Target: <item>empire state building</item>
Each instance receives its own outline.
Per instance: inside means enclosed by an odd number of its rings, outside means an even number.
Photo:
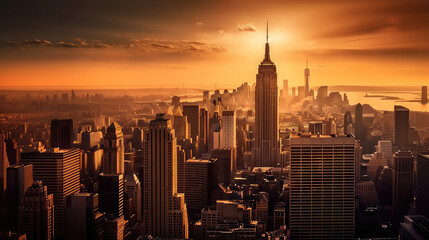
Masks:
[[[276,166],[280,161],[280,146],[279,135],[278,96],[278,91],[276,67],[270,58],[270,52],[268,40],[268,23],[267,25],[267,32],[265,48],[265,55],[263,60],[260,64],[256,77],[255,98],[255,139],[254,146],[252,150],[252,165],[265,167]]]

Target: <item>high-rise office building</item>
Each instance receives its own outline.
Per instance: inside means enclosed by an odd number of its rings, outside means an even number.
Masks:
[[[5,134],[1,132],[0,133],[0,198],[1,200],[4,196],[7,185],[7,168],[9,167],[9,163],[6,150],[6,145],[4,141],[5,139]]]
[[[218,149],[213,149],[210,157],[214,159],[217,159],[217,167],[216,173],[217,183],[221,183],[226,186],[230,184],[236,169],[237,164],[236,155],[236,148],[228,148],[224,149],[220,148]]]
[[[109,218],[105,221],[104,228],[104,232],[103,239],[108,240],[123,240],[124,238],[125,227],[126,221],[124,220],[124,216],[119,218]]]
[[[112,218],[118,218],[123,217],[123,212],[124,190],[124,174],[111,174],[101,173],[99,176],[99,205],[100,211],[115,216]]]
[[[290,140],[291,156],[290,209],[290,229],[291,239],[354,239],[355,203],[355,138],[348,136],[344,136],[334,137],[326,135],[316,135],[304,134],[302,135],[292,135]]]
[[[270,58],[270,52],[268,40],[268,25],[267,27],[267,37],[265,47],[265,56],[258,69],[258,73],[256,76],[255,99],[255,138],[254,147],[252,150],[252,163],[256,166],[274,166],[280,162],[280,149],[279,134],[278,97],[278,91],[276,67]]]
[[[56,237],[56,226],[54,223],[54,215],[56,208],[54,211],[54,198],[53,194],[48,194],[47,187],[43,185],[41,181],[35,181],[26,191],[22,204],[19,208],[18,213],[18,231],[27,234],[27,239],[32,240],[50,240]]]
[[[108,174],[119,174],[124,173],[124,142],[122,130],[121,126],[114,121],[107,129],[107,133],[105,134],[104,138],[103,169],[103,173]]]
[[[67,148],[71,148],[73,144],[73,120],[71,119],[53,119],[51,122],[51,133],[50,137],[51,141],[50,140],[51,147]]]
[[[135,173],[130,173],[132,174],[127,174],[125,177],[125,192],[132,200],[131,204],[132,210],[131,212],[136,215],[136,220],[141,221],[142,219],[142,208],[141,187],[141,183]]]
[[[413,199],[413,179],[414,181],[413,165],[414,155],[409,151],[399,151],[394,154],[393,159],[392,186],[392,219],[394,226],[398,226],[403,219],[404,215],[406,215]]]
[[[141,149],[143,146],[143,140],[144,136],[143,129],[139,128],[135,128],[133,131],[132,146],[135,149]]]
[[[405,148],[409,143],[409,127],[410,129],[409,120],[409,109],[406,108],[402,106],[397,105],[396,104],[394,108],[395,124],[395,136],[394,134],[395,143],[401,150],[405,150]]]
[[[307,65],[304,71],[305,79],[305,97],[309,96],[310,89],[309,86],[309,82],[310,70],[308,66],[308,58],[307,60]]]
[[[199,128],[200,126],[199,133],[199,154],[207,153],[208,151],[208,141],[209,121],[209,114],[207,109],[205,108],[201,108],[199,118],[200,116],[200,121]]]
[[[174,119],[174,127],[177,139],[181,140],[184,139],[188,139],[189,135],[189,126],[190,124],[188,123],[187,116],[183,116],[182,112],[181,111],[177,111],[173,119]]]
[[[424,104],[428,103],[428,99],[427,95],[428,91],[427,86],[422,86],[421,101],[422,104]]]
[[[193,142],[198,142],[198,137],[200,129],[200,119],[199,115],[200,113],[200,109],[198,104],[184,104],[183,107],[183,116],[187,116],[187,120],[190,125],[190,132],[191,132],[190,136],[193,140]]]
[[[213,115],[213,117],[209,119],[210,130],[209,133],[209,148],[210,150],[218,148],[220,148],[220,143],[221,137],[220,139],[221,123],[221,118],[218,112],[214,112]]]
[[[81,133],[81,148],[86,151],[88,151],[92,148],[100,143],[100,141],[103,137],[103,135],[101,131],[89,132],[91,131],[86,131]]]
[[[220,132],[221,142],[220,148],[236,148],[236,119],[235,112],[234,110],[230,110],[228,111],[223,111],[222,115],[221,130]]]
[[[360,141],[362,145],[363,145],[366,138],[366,133],[363,121],[363,109],[361,104],[359,103],[358,103],[355,108],[355,135],[356,139]]]
[[[20,151],[17,144],[16,140],[8,138],[9,139],[5,139],[6,149],[6,151],[8,159],[10,165],[18,164],[19,163]]]
[[[155,119],[150,122],[149,129],[146,134],[144,146],[145,152],[143,173],[142,179],[143,185],[142,189],[143,207],[143,233],[154,237],[173,238],[188,238],[188,223],[186,205],[184,201],[184,194],[177,194],[177,150],[175,134],[172,128],[170,120],[164,118],[164,114],[158,114]]]
[[[7,180],[6,201],[7,221],[9,230],[17,231],[18,221],[18,208],[22,203],[23,198],[28,187],[32,186],[33,180],[33,166],[30,164],[17,164],[11,166],[7,168]]]
[[[377,150],[377,152],[382,152],[384,155],[385,160],[386,158],[387,165],[391,167],[392,165],[393,154],[392,151],[392,142],[389,140],[381,140],[383,141],[378,141],[378,144],[376,148]]]
[[[416,208],[417,214],[418,214],[422,215],[429,219],[429,187],[428,189],[427,185],[429,182],[429,153],[427,154],[418,154],[417,159],[417,169],[416,196]]]
[[[53,194],[53,198],[55,207],[55,214],[54,218],[55,222],[55,235],[60,238],[64,237],[64,222],[65,200],[66,196],[75,193],[79,193],[80,183],[80,171],[79,167],[80,165],[81,153],[79,149],[62,149],[54,148],[44,152],[30,152],[21,154],[21,164],[33,164],[33,179],[43,181],[43,183],[47,188],[48,194]]]
[[[211,187],[214,171],[213,167],[216,160],[212,159],[190,159],[186,161],[185,170],[186,170],[185,177],[186,186],[185,189],[185,200],[189,214],[192,216],[200,214],[202,209],[209,206],[210,200],[210,193],[212,189]]]
[[[77,193],[66,196],[66,197],[65,232],[65,239],[71,239],[69,240],[78,239],[86,240],[93,239],[103,239],[104,224],[105,218],[105,213],[101,213],[98,208],[98,203],[99,197],[97,193]]]
[[[353,123],[352,116],[350,111],[347,111],[344,116],[344,133],[345,135],[350,134],[354,133],[353,132],[352,130],[353,128]]]
[[[186,186],[185,179],[185,170],[186,154],[184,150],[183,151],[180,145],[178,145],[177,148],[177,192],[181,193],[185,193],[185,184]]]
[[[288,97],[289,93],[288,95],[288,80],[283,80],[283,97]]]

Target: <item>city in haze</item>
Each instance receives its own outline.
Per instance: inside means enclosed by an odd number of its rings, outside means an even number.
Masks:
[[[429,3],[425,1],[312,1],[240,1],[236,0],[204,1],[34,1],[25,0],[0,2],[0,239],[39,240],[111,239],[118,240],[171,239],[296,240],[360,239],[413,240],[429,239],[429,104],[428,100],[429,70]]]

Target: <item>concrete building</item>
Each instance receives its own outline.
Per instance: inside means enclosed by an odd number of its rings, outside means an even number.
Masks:
[[[63,149],[53,148],[55,149],[50,149],[44,152],[30,152],[21,154],[21,164],[33,164],[33,177],[34,181],[42,181],[47,188],[48,194],[53,194],[53,199],[55,207],[55,214],[54,218],[55,224],[55,237],[64,238],[64,222],[65,200],[66,196],[75,193],[79,193],[80,181],[80,170],[79,168],[81,160],[81,153],[79,149]]]
[[[55,224],[54,223],[54,198],[53,194],[48,194],[47,187],[42,185],[42,181],[35,181],[26,191],[22,204],[19,208],[18,215],[18,231],[27,234],[27,240],[51,240],[55,238],[56,229],[54,229]]]
[[[32,185],[33,181],[33,166],[30,164],[17,164],[11,166],[7,168],[7,181],[6,200],[6,204],[7,224],[9,230],[17,231],[18,227],[18,207],[21,206],[24,196],[28,188]]]
[[[105,218],[105,213],[101,213],[98,208],[99,206],[99,195],[96,193],[75,193],[66,197],[66,207],[65,220],[66,224],[65,231],[65,239],[71,239],[69,240],[78,239],[84,240],[97,239],[103,239],[104,226]]]
[[[221,141],[220,148],[236,148],[236,118],[234,109],[229,111],[223,111],[222,114],[222,118],[220,135]]]
[[[413,167],[414,155],[409,151],[399,151],[394,154],[393,161],[392,184],[392,220],[393,224],[397,227],[407,213],[411,203],[413,200],[414,176]]]
[[[268,40],[268,25],[267,28],[267,38],[265,46],[265,56],[258,69],[258,73],[256,76],[255,99],[255,139],[254,146],[252,150],[252,160],[253,166],[260,166],[265,167],[277,165],[280,161],[279,123],[278,106],[278,91],[276,67],[270,58],[270,50]]]
[[[175,134],[172,128],[170,120],[164,118],[164,114],[158,114],[155,119],[150,122],[149,129],[145,137],[144,149],[145,148],[144,166],[142,174],[142,179],[143,185],[142,189],[143,207],[143,231],[145,235],[152,235],[153,237],[172,238],[188,238],[188,222],[186,205],[184,199],[184,194],[177,194],[177,150]]]
[[[107,132],[104,137],[103,158],[103,173],[108,174],[119,174],[124,173],[124,142],[122,130],[121,126],[115,122],[114,122],[107,128]]]
[[[402,106],[395,105],[394,110],[395,121],[394,119],[395,126],[394,129],[395,134],[394,135],[395,143],[399,148],[401,150],[405,150],[406,146],[408,146],[409,142],[409,131],[410,127],[409,122],[409,109],[406,108]]]
[[[71,119],[53,119],[51,122],[51,128],[50,141],[51,147],[56,148],[54,147],[65,148],[71,148],[73,144],[73,120]]]
[[[118,218],[123,217],[124,187],[124,174],[109,174],[101,173],[99,176],[99,205],[100,211],[109,214],[114,215],[114,218]]]
[[[292,135],[290,140],[291,156],[290,209],[290,234],[292,239],[354,239],[355,207],[355,138],[348,136],[343,136],[335,137],[324,135],[317,135],[303,134],[301,135]]]
[[[417,170],[416,197],[416,210],[419,215],[422,215],[429,219],[429,189],[427,185],[429,182],[429,154],[418,154],[417,161]]]

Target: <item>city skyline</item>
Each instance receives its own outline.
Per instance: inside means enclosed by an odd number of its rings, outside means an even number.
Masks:
[[[414,240],[429,239],[429,209],[425,204],[429,196],[429,108],[426,70],[409,72],[424,67],[429,47],[425,39],[427,22],[419,24],[414,20],[429,20],[429,5],[418,1],[411,4],[378,2],[322,2],[308,0],[304,3],[224,1],[175,2],[168,0],[160,2],[92,3],[80,4],[67,0],[61,2],[17,4],[0,2],[0,24],[12,27],[0,30],[0,54],[0,76],[9,80],[0,84],[0,240],[73,240],[77,239],[138,240],[164,239],[203,240],[308,240],[357,239]],[[21,18],[3,10],[3,4]],[[140,85],[129,85],[140,78]],[[2,22],[4,12],[9,22]],[[301,73],[294,77],[296,68]],[[33,39],[28,36],[42,34]]]
[[[257,57],[263,53],[258,46],[265,40],[260,36],[268,19],[271,31],[270,43],[277,51],[272,54],[279,69],[279,80],[288,79],[291,85],[299,85],[303,80],[302,72],[308,58],[312,74],[312,85],[373,85],[388,83],[392,85],[420,85],[425,83],[428,71],[424,64],[429,55],[427,15],[428,3],[424,1],[407,2],[403,1],[392,3],[388,1],[361,1],[327,2],[307,1],[296,3],[284,3],[280,1],[270,1],[267,5],[254,2],[224,1],[217,3],[202,0],[197,3],[168,1],[161,3],[152,3],[132,1],[126,5],[119,5],[110,0],[101,4],[89,3],[81,6],[69,0],[61,3],[35,3],[24,6],[17,3],[2,3],[1,53],[0,86],[9,88],[50,86],[67,87],[87,87],[100,86],[105,89],[114,86],[174,87],[183,86],[213,87],[215,84],[229,88],[242,82],[254,82],[254,72],[248,71],[258,64]],[[216,16],[220,13],[224,15],[221,20]],[[21,12],[20,18],[12,12]],[[68,9],[73,9],[73,13],[67,13]],[[367,71],[357,71],[363,67]]]

